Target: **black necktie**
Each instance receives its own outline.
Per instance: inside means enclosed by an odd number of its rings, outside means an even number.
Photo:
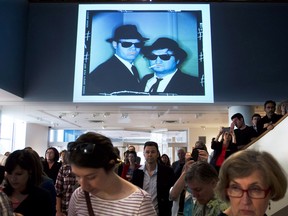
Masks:
[[[160,82],[161,80],[162,82],[163,78],[157,78],[156,76],[157,81],[153,84],[149,91],[149,93],[156,93]]]
[[[132,65],[131,69],[135,78],[139,84],[140,81],[139,76],[139,74],[137,68],[133,65]]]

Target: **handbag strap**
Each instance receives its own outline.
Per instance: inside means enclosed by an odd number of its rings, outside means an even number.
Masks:
[[[89,215],[90,216],[95,216],[94,213],[94,211],[93,211],[91,202],[89,193],[85,191],[84,192],[86,201],[88,209]]]

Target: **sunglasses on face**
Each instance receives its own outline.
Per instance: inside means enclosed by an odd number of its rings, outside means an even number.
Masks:
[[[156,60],[159,56],[160,59],[165,61],[170,60],[171,56],[172,56],[174,55],[164,54],[160,55],[150,54],[151,55],[147,55],[146,58],[150,60]]]
[[[119,42],[123,48],[128,48],[132,46],[133,45],[137,48],[141,48],[145,45],[144,44],[143,42],[135,42],[137,43],[127,42],[119,41]]]
[[[96,144],[90,143],[81,143],[73,142],[69,142],[67,146],[68,153],[69,152],[78,152],[84,154],[93,154],[95,147]]]

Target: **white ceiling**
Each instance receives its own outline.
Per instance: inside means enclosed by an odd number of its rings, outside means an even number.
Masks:
[[[2,90],[0,93],[0,103],[2,114],[11,116],[16,119],[30,123],[34,123],[57,129],[76,129],[80,130],[97,129],[114,130],[139,131],[154,131],[166,129],[169,130],[184,130],[188,128],[204,128],[224,126],[228,124],[228,105],[217,105],[213,104],[199,105],[182,105],[178,104],[170,105],[130,105],[126,104],[120,105],[113,105],[85,104],[49,102],[25,102],[20,98],[10,94]],[[255,105],[255,112],[262,114],[262,106]]]

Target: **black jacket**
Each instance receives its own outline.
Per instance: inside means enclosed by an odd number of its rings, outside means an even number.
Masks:
[[[159,216],[171,216],[172,201],[169,200],[169,194],[170,188],[174,185],[175,181],[175,178],[173,169],[169,167],[165,166],[161,164],[158,164],[157,181],[157,198],[158,202]],[[143,187],[144,173],[142,169],[136,169],[133,174],[132,183],[139,187],[143,189]]]
[[[204,95],[204,87],[201,86],[200,79],[186,74],[184,73],[179,69],[178,69],[168,84],[164,91],[164,93],[168,93],[180,95]],[[147,81],[152,78],[155,74],[147,74],[149,75],[145,75],[141,81],[141,84],[144,92]]]
[[[137,92],[141,90],[140,85],[136,79],[126,66],[114,55],[109,59],[100,65],[92,72],[88,75],[86,75],[85,83],[84,88],[84,95],[96,95],[100,93],[105,93],[109,94],[113,92],[124,91],[135,91]]]

